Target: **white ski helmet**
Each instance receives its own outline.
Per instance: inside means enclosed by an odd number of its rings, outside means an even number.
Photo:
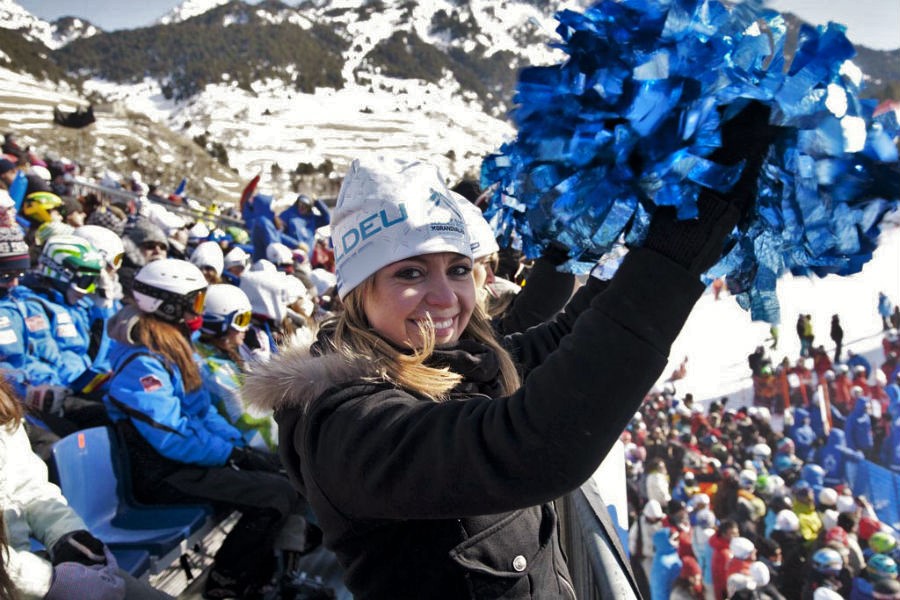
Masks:
[[[177,323],[183,321],[185,312],[189,311],[202,316],[207,282],[202,273],[196,266],[186,261],[168,258],[154,261],[141,268],[136,275],[133,284],[133,296],[139,309],[143,312],[153,314],[167,321]]]
[[[250,257],[242,248],[236,246],[230,250],[227,254],[224,255],[224,267],[225,269],[238,266],[245,268],[249,267]]]
[[[220,276],[224,269],[224,257],[221,248],[218,243],[210,241],[199,243],[190,257],[190,262],[200,268],[208,267],[212,269]]]
[[[124,248],[122,240],[116,233],[109,229],[98,225],[86,225],[76,228],[73,234],[87,240],[98,249],[103,256],[106,263],[115,269],[120,267],[124,258]]]
[[[268,245],[266,249],[266,258],[277,267],[286,266],[288,265],[293,266],[293,255],[289,247],[283,244],[275,242]]]
[[[241,277],[240,287],[246,294],[252,306],[253,313],[270,319],[280,324],[288,314],[288,305],[290,301],[289,283],[282,272],[256,271],[250,270]]]
[[[245,292],[233,285],[227,284],[215,284],[208,287],[203,315],[202,332],[211,335],[223,335],[231,328],[240,331],[246,331],[250,324],[252,308],[250,301]]]

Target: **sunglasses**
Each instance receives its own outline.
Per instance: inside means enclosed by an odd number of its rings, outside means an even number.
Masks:
[[[145,242],[141,244],[140,248],[147,251],[156,250],[167,251],[168,245],[164,243],[160,242],[154,242]]]

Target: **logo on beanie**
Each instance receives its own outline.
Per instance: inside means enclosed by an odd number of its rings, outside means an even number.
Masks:
[[[351,252],[363,241],[367,240],[381,232],[407,220],[408,216],[404,202],[396,206],[396,212],[389,213],[388,210],[395,207],[390,207],[380,210],[365,217],[358,224],[342,234],[338,245],[335,249],[335,261]]]

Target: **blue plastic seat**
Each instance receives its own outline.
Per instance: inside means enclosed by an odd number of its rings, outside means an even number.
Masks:
[[[205,525],[209,514],[203,506],[141,506],[129,501],[123,485],[124,478],[119,478],[115,465],[116,447],[108,427],[97,427],[76,432],[58,441],[53,447],[53,457],[59,474],[60,486],[69,503],[84,521],[91,533],[115,550],[127,549],[146,550],[151,556],[160,557],[167,554]]]

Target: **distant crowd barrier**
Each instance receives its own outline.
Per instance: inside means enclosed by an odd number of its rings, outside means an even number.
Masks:
[[[880,465],[867,461],[862,461],[855,464],[848,464],[847,473],[847,478],[855,495],[864,496],[871,502],[880,521],[891,526],[895,531],[900,531],[900,475]]]

